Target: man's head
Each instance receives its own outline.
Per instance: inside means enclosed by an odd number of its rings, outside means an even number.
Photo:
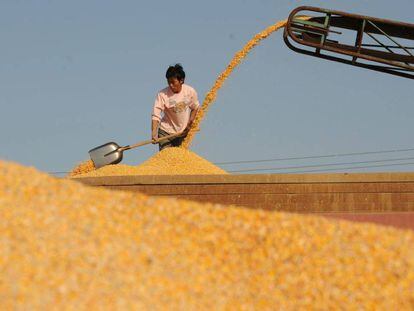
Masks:
[[[184,83],[185,77],[185,73],[182,66],[179,64],[175,64],[177,65],[171,66],[167,69],[166,76],[168,85],[173,92],[178,94],[181,90]]]

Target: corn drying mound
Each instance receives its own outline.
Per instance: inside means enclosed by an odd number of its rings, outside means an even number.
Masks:
[[[80,163],[71,170],[71,172],[69,172],[68,177],[72,177],[90,172],[95,170],[96,169],[92,160],[87,160],[85,161]]]
[[[63,309],[86,310],[96,309],[145,310],[279,309],[286,310],[309,309],[371,309],[406,310],[414,307],[414,232],[368,224],[357,224],[317,217],[256,210],[162,198],[154,198],[139,194],[86,187],[73,180],[58,179],[16,164],[0,161],[0,309],[31,310]]]
[[[173,147],[164,149],[153,156],[149,159],[138,166],[133,166],[120,164],[114,165],[108,165],[96,170],[89,171],[81,175],[72,174],[71,177],[96,177],[100,176],[131,175],[192,175],[215,174],[227,174],[227,172],[189,150],[178,147]]]

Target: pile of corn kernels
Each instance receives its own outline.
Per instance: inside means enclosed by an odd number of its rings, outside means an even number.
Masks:
[[[90,169],[90,165],[82,164],[73,169],[69,176],[70,177],[95,177],[99,176],[152,175],[182,175],[227,174],[227,172],[201,157],[190,150],[178,147],[170,147],[172,148],[167,148],[157,153],[146,161],[137,166],[119,164],[113,165],[108,165],[98,169]],[[93,166],[93,161],[87,161],[84,163],[91,163]]]
[[[128,192],[118,192],[84,186],[74,180],[53,178],[34,169],[7,162],[0,161],[0,306],[2,310],[11,309],[19,310],[72,309],[80,310],[103,309],[173,310],[250,309],[292,310],[305,309],[361,309],[406,310],[414,308],[414,232],[368,224],[358,224],[317,217],[265,211],[152,197]]]
[[[96,169],[94,164],[92,160],[87,160],[83,162],[82,162],[77,165],[69,172],[68,177],[74,177],[78,175],[84,174],[95,170]]]

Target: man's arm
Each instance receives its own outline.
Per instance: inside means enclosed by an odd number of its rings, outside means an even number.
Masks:
[[[191,111],[189,121],[186,128],[185,128],[184,132],[188,132],[190,129],[192,125],[199,110],[199,107],[196,108]]]
[[[153,141],[158,139],[158,128],[161,121],[161,115],[164,110],[163,100],[161,94],[162,93],[158,93],[154,104],[152,116],[151,129],[151,136]]]
[[[186,135],[188,133],[191,128],[194,121],[198,112],[200,109],[200,104],[198,100],[198,95],[196,91],[192,88],[191,87],[192,95],[192,101],[190,105],[191,112],[190,115],[189,121],[184,131]]]
[[[154,120],[153,118],[152,123],[152,127],[151,125],[152,131],[152,140],[154,141],[158,139],[158,127],[160,122],[158,120]]]

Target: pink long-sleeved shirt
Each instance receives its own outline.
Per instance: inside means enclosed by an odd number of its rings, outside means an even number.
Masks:
[[[160,122],[160,129],[161,129],[170,134],[179,133],[185,129],[189,121],[191,110],[198,109],[200,105],[198,99],[197,92],[190,85],[183,84],[180,93],[173,93],[169,87],[167,87],[158,92],[153,108],[152,119]]]

